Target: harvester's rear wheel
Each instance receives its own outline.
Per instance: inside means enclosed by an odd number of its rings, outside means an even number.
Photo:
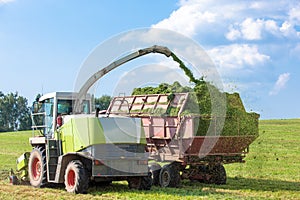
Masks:
[[[87,191],[89,182],[89,178],[87,173],[83,165],[80,160],[74,160],[76,161],[71,161],[68,165],[65,172],[65,187],[68,192],[75,193],[86,193]]]
[[[180,179],[181,180],[179,171],[176,165],[174,164],[169,164],[164,166],[163,166],[161,170],[160,169],[160,174],[159,178],[160,186],[163,187],[178,187],[180,183]]]
[[[128,178],[128,186],[130,189],[145,190],[150,190],[152,185],[152,181],[151,174],[150,172],[148,176],[140,177],[132,177]]]
[[[152,184],[157,186],[158,184],[159,186],[159,178],[161,167],[160,165],[156,163],[151,163],[149,169],[151,173],[152,183]]]
[[[28,172],[30,183],[32,186],[37,187],[41,187],[46,185],[47,183],[47,176],[46,169],[47,171],[46,162],[46,154],[45,149],[43,146],[39,146],[34,148],[31,153],[29,159],[28,168],[29,166]]]

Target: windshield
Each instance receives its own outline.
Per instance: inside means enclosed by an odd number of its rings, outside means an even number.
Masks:
[[[73,104],[72,100],[58,100],[57,109],[57,113],[60,114],[71,114],[72,112],[72,102]]]
[[[72,114],[73,110],[73,106],[74,100],[65,100],[59,99],[57,103],[57,114],[60,115],[58,114],[64,115],[68,115]],[[87,114],[91,113],[90,112],[90,101],[86,100],[84,100],[82,106],[82,113]]]

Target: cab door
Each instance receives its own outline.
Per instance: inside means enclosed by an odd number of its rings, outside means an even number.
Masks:
[[[53,130],[54,132],[53,125],[54,127],[53,120],[53,112],[54,102],[54,98],[49,98],[51,99],[47,99],[43,102],[43,106],[45,114],[44,122],[45,126],[44,130],[44,134],[47,138],[51,138],[53,135]]]

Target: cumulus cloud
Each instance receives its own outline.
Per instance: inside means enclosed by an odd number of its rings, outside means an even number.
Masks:
[[[300,24],[300,11],[299,13],[300,7],[300,2],[299,4],[291,9],[290,8],[289,15],[289,20],[296,24]]]
[[[244,39],[247,40],[258,40],[263,39],[262,34],[265,33],[269,33],[278,37],[284,37],[291,38],[300,37],[300,32],[297,31],[297,28],[300,24],[300,4],[296,5],[289,6],[285,5],[286,9],[282,8],[281,14],[279,16],[274,10],[273,12],[267,11],[267,16],[254,16],[250,17],[246,15],[244,15],[248,17],[244,21],[240,22],[235,22],[235,29],[232,28],[232,23],[228,27],[228,31],[225,35],[228,40]],[[250,7],[261,11],[261,13],[265,13],[264,11],[268,6],[272,7],[269,2],[257,2],[253,3]],[[232,37],[233,33],[236,33],[233,35],[237,37]]]
[[[238,39],[242,37],[242,33],[237,29],[236,28],[235,29],[233,25],[229,25],[229,31],[226,35],[226,37],[227,39],[232,41]]]
[[[282,73],[284,74],[280,74],[273,88],[269,93],[269,95],[277,95],[281,90],[285,88],[286,85],[290,78],[290,73]]]
[[[231,45],[225,46],[219,46],[207,51],[210,56],[219,67],[222,68],[241,69],[245,66],[255,66],[259,64],[261,64],[270,59],[268,58],[271,58],[267,55],[263,54],[258,51],[258,47],[256,45],[240,44],[235,44]]]
[[[199,32],[204,32],[211,31],[208,26],[216,27],[221,26],[226,18],[226,20],[236,17],[231,10],[238,11],[242,11],[245,7],[244,3],[239,3],[237,4],[229,2],[213,1],[182,0],[179,3],[179,8],[171,13],[169,17],[161,21],[156,24],[152,25],[153,28],[163,28],[168,29],[179,32],[187,36],[192,37],[199,34]],[[222,12],[219,11],[222,10]]]
[[[198,28],[202,25],[206,23],[211,23],[215,22],[216,18],[216,13],[215,13],[208,11],[203,11],[202,13],[201,5],[199,4],[196,4],[192,5],[185,5],[181,7],[177,10],[171,13],[170,17],[163,20],[152,26],[154,28],[161,28],[173,30],[179,32],[188,36],[193,36],[195,35]]]
[[[250,40],[256,40],[261,39],[261,35],[262,29],[264,24],[262,20],[258,19],[254,21],[252,18],[246,18],[241,24],[241,31],[245,39]]]
[[[273,35],[277,35],[278,33],[279,28],[277,24],[274,20],[267,20],[264,22],[264,26],[266,30],[266,31],[272,33]]]
[[[170,29],[194,38],[197,41],[203,43],[200,45],[208,45],[204,47],[211,58],[217,66],[219,71],[222,76],[233,77],[237,75],[248,75],[248,72],[254,73],[258,72],[257,67],[265,65],[270,60],[276,60],[286,46],[296,48],[288,50],[290,54],[299,57],[300,48],[298,44],[300,37],[300,33],[299,29],[300,25],[300,4],[298,0],[280,1],[275,2],[270,0],[256,1],[246,1],[234,0],[230,1],[222,0],[179,0],[178,7],[169,17],[153,25],[155,27]],[[289,78],[289,73],[286,73],[279,77],[277,82],[270,94],[275,95],[283,88]],[[269,62],[269,68],[273,67],[273,63]]]
[[[289,36],[294,34],[295,32],[291,23],[287,21],[285,21],[281,26],[279,30],[281,31],[284,36]]]
[[[280,28],[277,24],[276,21],[272,20],[255,19],[251,18],[246,18],[245,20],[240,23],[235,23],[235,25],[230,24],[228,27],[228,31],[225,35],[226,38],[231,41],[239,39],[250,40],[259,40],[263,39],[263,32],[269,33],[273,35],[279,36],[281,31],[281,33],[289,32],[292,30],[285,30],[288,28],[293,30],[293,27],[289,27],[285,26],[288,24],[283,24]]]
[[[231,41],[239,39],[246,40],[260,40],[264,39],[265,33],[274,35],[278,37],[282,36],[287,37],[291,37],[300,36],[300,33],[296,32],[296,28],[300,23],[300,4],[298,3],[286,1],[282,1],[274,3],[273,1],[240,1],[234,0],[230,1],[218,0],[205,1],[191,0],[183,0],[179,1],[179,8],[171,13],[169,17],[153,25],[154,28],[163,28],[176,31],[191,37],[207,33],[219,36],[220,33],[224,33],[225,38]]]

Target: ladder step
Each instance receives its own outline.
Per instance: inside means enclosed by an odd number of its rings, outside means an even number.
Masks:
[[[169,140],[173,138],[169,137],[162,137],[154,136],[150,138],[152,139],[165,140]]]

